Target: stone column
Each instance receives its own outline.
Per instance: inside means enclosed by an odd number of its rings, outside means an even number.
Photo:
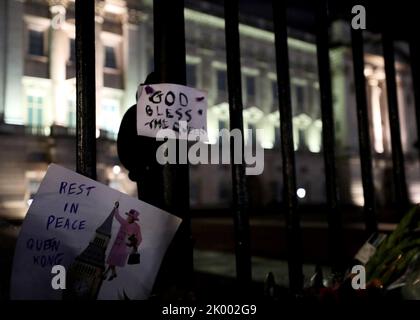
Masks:
[[[208,90],[208,105],[210,109],[214,105],[216,101],[217,91],[217,86],[214,86],[213,78],[214,76],[214,71],[212,66],[212,62],[215,58],[213,53],[206,50],[200,50],[201,64],[201,70],[200,68],[201,76],[200,74],[201,80],[201,86],[203,90]]]
[[[272,81],[269,76],[269,71],[268,66],[264,66],[264,67],[260,69],[260,73],[258,77],[257,98],[257,105],[259,109],[263,111],[264,115],[262,119],[259,122],[258,128],[264,130],[264,136],[259,138],[263,140],[259,141],[264,148],[270,148],[274,147],[275,134],[274,130],[277,129],[272,121],[268,121],[268,115],[275,111],[273,106],[279,103],[274,101],[275,97],[272,97]]]
[[[124,99],[121,112],[123,113],[136,102],[135,99],[138,85],[144,81],[147,75],[147,66],[148,62],[147,51],[147,43],[148,39],[147,30],[147,14],[135,9],[129,9],[123,20],[123,37],[124,77],[124,84],[125,88]]]
[[[50,10],[52,17],[51,24],[50,57],[50,73],[52,88],[52,107],[53,121],[55,125],[65,126],[67,123],[68,109],[67,111],[68,103],[65,89],[66,71],[66,64],[69,53],[69,39],[66,32],[62,29],[65,22],[66,14],[67,0],[49,0]]]
[[[404,93],[403,80],[401,75],[398,71],[396,81],[397,90],[398,106],[400,121],[401,142],[403,151],[404,153],[408,152],[410,148],[407,135],[408,135],[408,131],[407,124],[408,122],[407,117],[406,102]],[[408,85],[407,88],[409,88]]]
[[[385,148],[384,149],[384,145],[383,136],[384,136],[382,122],[383,124],[381,109],[380,101],[381,89],[378,85],[378,81],[375,79],[369,79],[368,83],[371,102],[372,125],[373,135],[373,142],[374,150],[379,153],[383,153]]]
[[[6,41],[5,74],[5,120],[7,123],[20,124],[24,124],[24,105],[25,97],[22,97],[22,82],[24,63],[25,50],[24,41],[24,22],[23,18],[24,6],[23,0],[7,0],[7,11],[6,15],[7,25]]]

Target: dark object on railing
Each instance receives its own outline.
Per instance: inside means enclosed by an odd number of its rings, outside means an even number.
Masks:
[[[76,152],[76,168],[77,172],[95,180],[96,178],[96,121],[95,117],[96,109],[96,100],[95,95],[96,91],[95,76],[95,1],[76,0],[75,10],[76,42],[76,80],[77,102],[76,129],[77,133]]]
[[[338,208],[337,193],[335,146],[335,136],[333,112],[332,93],[329,54],[329,25],[328,2],[325,0],[321,0],[318,7],[317,18],[317,37],[316,42],[321,101],[322,131],[322,135],[326,188],[326,192],[328,207],[328,224],[329,240],[330,256],[333,272],[339,272],[343,271],[343,246],[341,213]]]
[[[137,135],[137,106],[133,105],[127,110],[122,119],[117,138],[117,144],[118,156],[121,163],[128,171],[128,177],[133,181],[137,182],[138,198],[155,206],[163,208],[164,204],[163,191],[163,166],[156,162],[156,151],[162,142],[157,142],[154,138]],[[159,82],[154,71],[146,77],[144,84],[155,84]]]
[[[231,138],[230,144],[233,191],[233,204],[234,226],[237,280],[241,289],[246,289],[240,292],[245,293],[249,287],[252,279],[250,245],[250,236],[248,210],[248,198],[246,186],[245,168],[244,164],[235,164],[233,160],[235,147]],[[229,103],[230,130],[239,129],[242,133],[241,141],[242,147],[244,146],[243,135],[243,110],[241,80],[240,50],[239,29],[239,13],[238,0],[230,0],[224,2],[226,52],[227,74],[228,83]],[[241,151],[244,152],[244,147]]]
[[[375,196],[373,179],[371,147],[369,131],[369,122],[366,91],[366,83],[364,73],[364,62],[363,39],[362,30],[356,30],[351,28],[353,63],[354,73],[355,89],[357,109],[358,130],[359,138],[359,147],[361,170],[364,201],[364,214],[366,229],[369,234],[371,234],[377,231],[377,226],[375,202]]]
[[[393,167],[393,176],[395,189],[395,198],[397,209],[400,211],[399,214],[404,214],[408,209],[409,204],[408,197],[404,164],[404,158],[402,149],[400,127],[398,108],[398,103],[396,81],[395,61],[394,52],[394,45],[390,30],[385,30],[382,36],[384,61],[385,63],[386,84],[387,94],[390,129]]]
[[[283,170],[284,192],[283,199],[286,212],[288,251],[289,287],[293,294],[300,294],[303,288],[302,251],[300,223],[300,218],[296,208],[297,204],[296,193],[296,177],[293,136],[292,115],[292,110],[290,94],[290,86],[289,63],[287,37],[287,14],[285,1],[280,1],[273,0],[273,16],[275,37],[276,59],[276,64],[278,87],[282,155],[283,165]]]

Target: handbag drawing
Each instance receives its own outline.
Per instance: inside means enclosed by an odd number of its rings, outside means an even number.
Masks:
[[[132,265],[136,264],[140,264],[140,253],[133,248],[133,252],[130,254],[128,259],[127,264]]]
[[[140,254],[137,250],[136,243],[137,245],[137,240],[134,234],[129,237],[128,238],[129,242],[127,245],[127,246],[132,247],[132,251],[128,258],[127,264],[131,265],[140,263]]]

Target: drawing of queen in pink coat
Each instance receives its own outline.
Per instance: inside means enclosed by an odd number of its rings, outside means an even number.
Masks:
[[[107,259],[108,267],[102,276],[105,278],[110,270],[111,274],[108,280],[110,281],[117,277],[116,266],[121,267],[125,267],[129,254],[136,251],[142,240],[140,226],[135,222],[139,220],[140,213],[133,209],[126,213],[126,219],[120,215],[118,208],[120,203],[116,202],[113,211],[114,217],[121,225]],[[132,250],[129,248],[132,247]]]

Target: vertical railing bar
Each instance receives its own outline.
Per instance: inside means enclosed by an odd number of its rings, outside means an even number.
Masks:
[[[280,1],[273,0],[273,16],[275,40],[276,62],[280,119],[281,141],[283,169],[283,174],[284,194],[283,199],[286,213],[288,252],[289,286],[291,292],[296,295],[301,293],[303,286],[302,251],[300,223],[300,219],[297,208],[295,158],[294,153],[292,116],[292,110],[290,92],[290,78],[289,67],[287,23],[287,14],[286,1]]]
[[[356,101],[358,128],[360,161],[364,201],[364,212],[365,224],[367,232],[370,233],[377,231],[377,224],[375,202],[375,196],[373,178],[371,147],[369,131],[369,120],[367,104],[366,83],[364,73],[364,62],[363,37],[362,30],[358,30],[351,28],[352,48]]]
[[[412,79],[413,91],[414,95],[415,109],[416,122],[417,130],[417,146],[420,160],[420,65],[419,61],[420,55],[420,50],[418,40],[416,36],[412,35],[409,40],[410,52],[410,56]]]
[[[239,129],[241,133],[242,154],[244,151],[243,122],[243,111],[241,81],[240,48],[239,27],[239,9],[238,0],[224,1],[225,15],[226,58],[227,68],[229,106],[230,130]],[[241,286],[248,287],[252,277],[251,265],[250,242],[249,219],[247,209],[248,202],[246,186],[245,168],[243,163],[239,164],[235,163],[234,158],[234,153],[235,147],[232,138],[230,142],[232,175],[234,216],[235,242],[236,264],[237,278]]]
[[[326,192],[328,208],[328,226],[330,253],[332,268],[334,273],[341,272],[343,267],[343,261],[342,254],[343,250],[341,213],[338,208],[337,184],[336,177],[335,140],[333,110],[332,89],[329,54],[329,27],[328,0],[321,0],[318,7],[317,18],[317,32],[316,41],[321,103],[322,135],[326,188]]]
[[[386,88],[388,103],[388,108],[390,129],[393,167],[393,174],[395,190],[395,197],[397,208],[402,210],[401,215],[408,207],[408,196],[407,192],[405,171],[404,164],[404,159],[401,140],[398,106],[395,65],[394,46],[389,30],[384,30],[382,37],[383,51],[385,67],[386,83]]]
[[[76,0],[75,7],[76,45],[76,89],[77,95],[76,99],[77,103],[76,122],[76,172],[96,180],[96,105],[95,62],[95,1]]]
[[[188,291],[192,289],[193,263],[193,245],[191,233],[191,225],[189,201],[189,164],[166,164],[163,170],[163,182],[164,202],[163,207],[183,219],[181,224],[171,246],[171,250],[169,266],[172,270],[168,270],[165,280],[173,282],[181,292],[177,293],[185,296],[190,294]],[[186,84],[186,57],[185,38],[184,15],[184,0],[154,0],[153,4],[154,24],[154,59],[155,71],[160,82],[173,83],[184,85]]]

